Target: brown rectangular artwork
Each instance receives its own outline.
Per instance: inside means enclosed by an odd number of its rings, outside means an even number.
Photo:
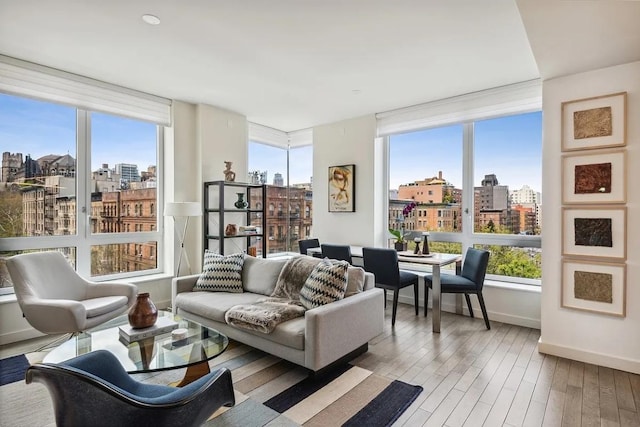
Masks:
[[[612,110],[610,106],[603,107],[579,111],[574,111],[574,139],[581,139],[597,137],[611,136],[613,131],[612,120]]]
[[[575,185],[574,194],[611,193],[612,173],[612,163],[601,163],[597,164],[575,165]]]
[[[580,246],[594,246],[613,247],[612,236],[612,218],[574,218],[575,241],[575,245]]]
[[[579,299],[607,303],[612,303],[613,299],[613,277],[611,274],[603,273],[598,273],[582,271],[574,271],[574,296]]]

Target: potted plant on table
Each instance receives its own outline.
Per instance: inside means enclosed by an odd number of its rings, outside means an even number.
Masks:
[[[405,238],[406,237],[411,233],[405,233],[404,229],[404,225],[401,230],[397,230],[389,228],[389,231],[396,239],[394,246],[397,251],[406,251],[407,249],[407,242]]]
[[[402,223],[401,230],[389,228],[389,232],[396,238],[395,247],[396,251],[407,251],[407,242],[406,238],[412,233],[410,231],[405,233],[405,228],[404,221],[410,214],[417,205],[415,202],[411,202],[404,207],[402,213],[402,217],[401,219]]]

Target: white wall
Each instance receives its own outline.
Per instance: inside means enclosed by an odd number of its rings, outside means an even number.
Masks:
[[[640,374],[640,285],[640,209],[640,147],[640,61],[628,64],[582,73],[543,82],[543,136],[543,179],[544,227],[542,260],[543,264],[542,313],[542,331],[539,347],[540,352],[547,353],[633,372]],[[627,262],[626,317],[621,318],[560,307],[561,283],[561,209],[561,114],[561,102],[615,93],[623,91],[628,92],[627,121],[627,180],[628,184],[627,205]]]
[[[369,246],[374,245],[375,225],[375,187],[374,175],[381,172],[375,170],[375,154],[376,121],[374,115],[361,117],[316,127],[313,131],[313,234],[323,242]],[[355,164],[355,212],[328,212],[328,168],[334,165]]]

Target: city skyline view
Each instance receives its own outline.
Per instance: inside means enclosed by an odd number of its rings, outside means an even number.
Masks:
[[[511,190],[517,190],[526,185],[539,192],[541,188],[542,141],[541,126],[542,114],[537,112],[475,122],[474,131],[475,146],[474,157],[474,186],[478,186],[486,174],[495,174],[501,185],[508,185]],[[443,174],[443,178],[457,188],[462,188],[463,151],[462,140],[462,124],[394,135],[390,136],[389,174],[390,190],[398,189],[400,185],[437,176],[440,170]]]
[[[535,112],[475,122],[474,185],[478,185],[486,174],[495,173],[501,185],[508,185],[511,191],[527,185],[535,191],[541,190],[541,112]],[[76,117],[74,108],[40,101],[0,94],[0,148],[2,152],[21,153],[36,159],[49,154],[68,154],[77,159],[75,135]],[[462,124],[390,136],[390,189],[395,190],[401,185],[436,176],[442,170],[443,178],[458,188],[462,188]],[[156,134],[149,131],[157,125],[105,114],[92,112],[92,135],[91,170],[96,170],[106,163],[112,169],[116,163],[130,163],[138,166],[139,172],[157,163],[156,142],[149,137]],[[275,173],[281,173],[287,186],[287,150],[251,141],[248,170],[268,171],[268,184],[272,184]],[[313,150],[311,146],[290,149],[289,175],[292,184],[309,183],[313,174]],[[427,152],[428,156],[415,155]],[[121,158],[126,152],[126,159]]]
[[[0,148],[1,152],[20,153],[24,156],[29,155],[35,160],[50,154],[63,155],[68,154],[77,159],[76,138],[76,115],[75,108],[57,104],[0,94]],[[95,171],[105,164],[112,168],[118,163],[129,163],[138,165],[139,171],[146,170],[148,166],[156,165],[157,161],[155,124],[101,113],[92,112],[92,137],[91,170]],[[127,159],[122,159],[124,153]]]

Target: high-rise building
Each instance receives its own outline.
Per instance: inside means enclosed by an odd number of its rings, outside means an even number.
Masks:
[[[284,182],[283,177],[281,173],[276,173],[274,174],[273,185],[276,186],[284,186]]]
[[[536,192],[527,185],[525,185],[520,189],[511,191],[509,195],[510,201],[512,205],[519,204],[541,204],[541,192]]]
[[[141,181],[141,177],[138,170],[138,166],[134,164],[120,163],[115,165],[115,170],[116,174],[120,175],[121,183],[139,182]]]

